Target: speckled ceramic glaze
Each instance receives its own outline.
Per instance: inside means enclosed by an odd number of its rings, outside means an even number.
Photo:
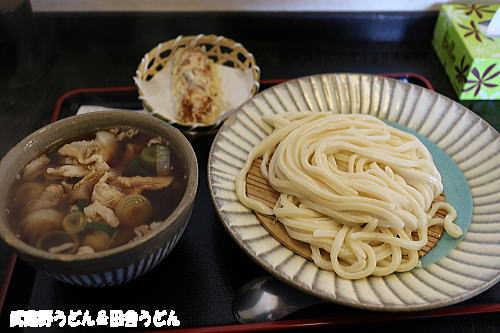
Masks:
[[[19,171],[32,159],[51,147],[59,146],[70,138],[102,129],[107,129],[118,126],[131,126],[144,130],[153,135],[159,135],[167,139],[183,157],[186,165],[188,181],[186,191],[178,206],[162,225],[149,234],[136,241],[105,251],[84,255],[52,254],[32,247],[19,240],[8,226],[6,212],[8,190],[0,191],[0,234],[3,240],[14,249],[19,256],[30,264],[59,280],[73,284],[85,286],[103,286],[119,284],[129,281],[147,272],[160,263],[176,244],[185,229],[191,213],[198,183],[198,170],[196,157],[190,144],[179,131],[166,123],[149,115],[126,111],[105,111],[70,117],[51,124],[31,134],[15,146],[0,162],[0,184],[3,189],[9,189]]]
[[[476,115],[459,104],[435,92],[410,84],[384,77],[354,74],[330,74],[305,77],[276,86],[257,95],[241,107],[239,111],[227,120],[214,141],[210,155],[208,175],[212,198],[223,225],[231,236],[249,256],[278,278],[307,292],[334,302],[356,307],[376,310],[401,311],[429,309],[458,303],[474,296],[500,281],[500,138],[498,132]],[[424,268],[382,277],[371,277],[353,281],[338,277],[335,273],[323,270],[284,247],[263,228],[253,213],[237,201],[234,183],[238,172],[243,165],[251,149],[271,132],[271,128],[260,119],[262,115],[293,111],[321,111],[339,113],[359,113],[370,114],[416,132],[442,151],[455,167],[456,177],[448,177],[448,182],[457,183],[458,201],[454,203],[465,216],[466,235]],[[446,169],[439,172],[449,173]]]

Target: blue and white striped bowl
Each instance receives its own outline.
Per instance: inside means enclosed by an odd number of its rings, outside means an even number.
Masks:
[[[108,270],[91,273],[69,273],[71,274],[44,270],[48,275],[58,280],[74,285],[90,287],[98,287],[115,285],[128,282],[141,276],[154,268],[167,256],[177,243],[182,235],[187,224],[184,224],[173,237],[163,246],[137,259],[135,262]]]
[[[15,179],[18,172],[34,157],[69,139],[98,130],[120,126],[132,126],[152,134],[166,138],[182,158],[187,170],[187,185],[184,195],[176,208],[161,225],[148,234],[135,241],[105,251],[83,255],[53,254],[40,250],[21,241],[9,225],[7,218],[8,191],[0,191],[0,236],[20,257],[33,266],[47,273],[56,279],[75,285],[96,287],[115,285],[127,282],[144,274],[159,264],[168,254],[179,240],[190,218],[197,189],[198,179],[198,169],[196,156],[189,142],[181,132],[167,123],[148,114],[126,111],[102,111],[69,117],[46,126],[28,136],[10,150],[0,163],[0,184],[3,189],[9,189]]]

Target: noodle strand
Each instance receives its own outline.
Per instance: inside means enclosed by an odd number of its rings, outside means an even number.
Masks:
[[[455,210],[450,204],[443,202],[432,203],[444,191],[440,175],[427,149],[415,136],[392,127],[372,116],[359,114],[337,115],[324,112],[310,113],[303,112],[269,116],[263,119],[276,129],[251,151],[244,166],[237,176],[236,191],[238,199],[247,207],[263,214],[274,215],[285,227],[291,238],[309,243],[314,263],[322,269],[331,270],[345,279],[359,279],[372,275],[383,276],[396,272],[407,271],[419,265],[418,251],[427,244],[427,231],[429,226],[440,223],[452,237],[459,237],[464,233],[453,221],[457,215]],[[254,160],[262,156],[260,168],[263,176],[280,195],[274,208],[270,208],[257,200],[249,198],[246,193],[245,178]],[[447,212],[443,218],[433,216],[438,210]]]

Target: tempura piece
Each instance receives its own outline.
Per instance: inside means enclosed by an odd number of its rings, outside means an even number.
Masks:
[[[178,117],[183,123],[194,122],[210,124],[214,122],[220,111],[220,99],[221,95],[219,78],[215,64],[209,59],[203,49],[199,47],[187,47],[177,51],[174,55],[172,70],[173,91]]]

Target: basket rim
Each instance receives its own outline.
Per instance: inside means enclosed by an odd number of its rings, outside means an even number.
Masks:
[[[221,35],[211,34],[199,34],[197,35],[179,35],[175,38],[162,42],[161,42],[144,54],[136,69],[133,79],[138,90],[139,98],[145,110],[149,113],[184,131],[200,132],[209,131],[218,128],[225,119],[218,123],[208,124],[199,124],[181,123],[175,119],[171,119],[166,116],[155,111],[145,98],[142,90],[137,84],[136,80],[142,80],[141,76],[145,74],[149,68],[147,67],[149,63],[148,58],[156,57],[155,52],[159,54],[163,46],[171,43],[178,44],[184,41],[195,41],[202,38],[212,38],[214,41],[219,40],[225,40],[244,50],[252,65],[253,85],[251,92],[251,97],[258,93],[260,88],[260,84],[261,72],[260,68],[257,64],[255,57],[244,45],[230,38]],[[157,71],[153,76],[156,75]]]

